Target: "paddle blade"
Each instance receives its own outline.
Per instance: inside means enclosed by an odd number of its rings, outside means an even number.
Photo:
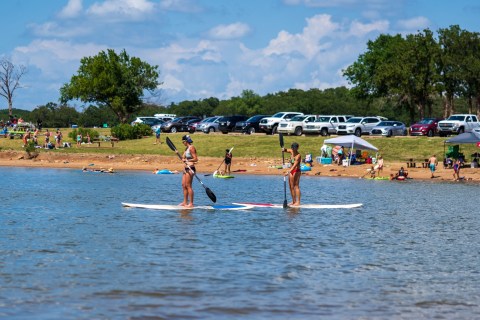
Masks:
[[[175,146],[171,140],[170,141],[169,137],[166,137],[166,142],[169,147],[172,151],[177,152],[177,150]]]
[[[287,200],[285,199],[283,203],[283,208],[288,208]]]
[[[216,203],[216,197],[214,193],[207,187],[205,189],[208,197],[215,203]]]
[[[279,133],[279,140],[281,148],[285,147],[284,146],[284,142],[283,135],[282,133]]]

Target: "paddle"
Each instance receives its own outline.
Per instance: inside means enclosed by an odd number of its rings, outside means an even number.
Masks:
[[[224,162],[225,160],[225,158],[224,158],[218,168],[213,173],[213,175],[215,175],[219,172],[218,171]],[[234,148],[233,146],[229,151],[230,154]],[[203,176],[209,176],[212,174],[206,174]]]
[[[284,152],[283,150],[284,146],[283,134],[281,133],[279,133],[279,139],[280,145],[282,149],[282,162],[283,166],[285,165]],[[286,177],[284,174],[284,197],[283,208],[287,208],[288,207],[287,203],[286,192]]]
[[[207,188],[196,174],[190,167],[186,162],[184,162],[178,151],[172,141],[167,136],[166,141],[167,145],[169,146],[171,150],[175,152],[181,161],[185,163],[189,170],[193,172],[193,174],[196,178],[201,184],[205,189],[208,196],[215,204],[216,200],[216,196],[208,187]]]

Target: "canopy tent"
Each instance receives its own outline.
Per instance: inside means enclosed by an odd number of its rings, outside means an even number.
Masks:
[[[446,155],[445,150],[445,146],[447,143],[452,144],[477,144],[477,146],[479,146],[480,140],[480,133],[473,131],[472,132],[468,132],[460,134],[452,138],[445,141],[444,144],[444,155]]]
[[[480,134],[474,131],[472,132],[468,132],[460,134],[459,135],[445,141],[445,143],[460,144],[475,144],[479,142],[480,142]]]
[[[354,135],[347,135],[345,136],[340,136],[338,137],[325,140],[324,143],[329,144],[333,144],[338,145],[349,148],[354,149],[369,150],[378,151],[378,148],[377,148],[365,140],[361,138]]]
[[[335,138],[328,139],[323,142],[326,144],[333,144],[341,146],[348,148],[353,152],[353,149],[369,150],[378,151],[378,148],[377,148],[365,140],[361,138],[354,135],[348,135],[344,136],[340,136]]]

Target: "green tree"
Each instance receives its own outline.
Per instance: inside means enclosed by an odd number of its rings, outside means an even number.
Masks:
[[[439,53],[439,47],[435,40],[431,31],[427,29],[414,35],[408,35],[405,39],[400,36],[381,35],[374,41],[369,41],[367,45],[367,52],[361,55],[356,62],[344,70],[344,76],[354,85],[353,92],[358,98],[372,102],[376,98],[386,98],[399,108],[407,108],[411,122],[417,114],[422,118],[425,114],[425,110],[431,114],[432,97],[437,79],[436,67],[435,62]]]
[[[152,66],[136,57],[130,57],[124,50],[117,54],[113,49],[108,49],[107,52],[101,51],[98,55],[91,57],[85,57],[81,59],[81,64],[76,75],[72,76],[71,80],[60,89],[61,101],[65,103],[76,98],[85,103],[96,103],[110,108],[117,116],[121,123],[126,123],[131,115],[139,110],[143,107],[142,100],[145,90],[155,95],[155,89],[162,84],[158,82],[158,66]]]
[[[463,56],[461,68],[462,68],[463,94],[468,103],[468,112],[473,113],[480,114],[480,34],[476,32],[465,32],[462,38],[462,43],[465,51]]]
[[[118,124],[118,119],[111,109],[105,106],[99,106],[91,105],[86,108],[83,111],[80,115],[78,119],[78,125],[84,127],[96,127],[94,126],[101,127],[105,123],[109,124],[110,127]]]
[[[75,108],[64,105],[58,105],[52,102],[50,102],[45,105],[35,108],[30,114],[30,118],[35,119],[42,122],[43,127],[48,127],[52,128],[57,127],[69,127],[73,124],[76,124],[80,116],[79,112],[75,110]]]
[[[436,89],[444,100],[444,105],[443,116],[447,117],[455,112],[455,97],[461,93],[462,75],[462,62],[465,56],[465,48],[462,39],[465,39],[465,31],[460,29],[459,25],[454,25],[447,29],[439,29],[438,34],[438,40],[441,50],[437,62],[439,78],[439,82]]]

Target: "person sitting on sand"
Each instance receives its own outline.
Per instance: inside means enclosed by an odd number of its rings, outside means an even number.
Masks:
[[[400,180],[404,180],[406,179],[408,175],[408,171],[405,170],[403,166],[402,166],[398,172],[397,174],[396,172],[395,179]]]

